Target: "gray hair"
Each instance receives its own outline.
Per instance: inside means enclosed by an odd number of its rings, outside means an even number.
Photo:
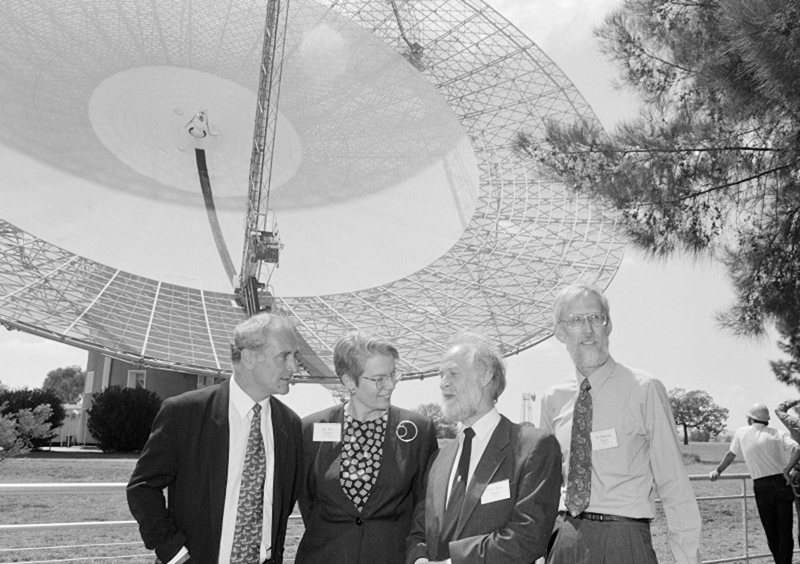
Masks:
[[[398,361],[400,357],[395,345],[378,335],[362,331],[354,330],[341,335],[334,345],[334,366],[336,374],[341,380],[346,373],[357,386],[360,378],[364,371],[364,366],[367,360],[374,356],[391,357]]]
[[[272,332],[285,328],[294,331],[294,323],[291,318],[265,312],[253,316],[241,322],[234,330],[234,342],[231,346],[231,358],[234,363],[241,361],[241,352],[245,349],[257,350],[265,347],[268,343]]]
[[[608,301],[600,287],[595,283],[586,279],[582,279],[560,289],[556,295],[553,307],[553,321],[555,327],[561,320],[563,311],[576,300],[584,296],[594,295],[600,302],[603,313],[610,316],[610,309]]]
[[[506,368],[504,359],[496,346],[485,336],[479,333],[471,331],[463,331],[456,334],[451,341],[451,347],[459,345],[468,345],[472,352],[471,362],[479,370],[492,375],[493,399],[495,402],[503,392],[506,386]]]

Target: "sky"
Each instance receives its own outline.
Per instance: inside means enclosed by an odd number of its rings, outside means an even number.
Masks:
[[[613,326],[609,348],[615,360],[657,376],[668,389],[706,390],[718,405],[729,409],[728,431],[745,424],[744,413],[755,402],[765,403],[771,410],[787,398],[798,396],[798,391],[776,381],[767,361],[782,358],[774,336],[757,341],[739,339],[718,328],[713,315],[731,303],[732,293],[721,265],[682,257],[655,262],[629,249],[606,293],[610,303]],[[614,69],[599,52],[591,30],[620,2],[609,0],[491,0],[487,2],[526,34],[556,63],[579,90],[607,129],[636,112],[636,99],[613,88]],[[563,345],[552,338],[508,360],[508,386],[498,402],[498,409],[515,422],[522,418],[522,393],[536,394],[532,420],[538,424],[540,397],[548,387],[573,374],[573,367]],[[73,364],[85,367],[87,352],[33,336],[0,328],[0,382],[11,387],[39,387],[50,369]],[[393,404],[408,408],[439,400],[438,378],[401,382],[393,395]],[[319,385],[294,385],[284,401],[302,416],[334,404],[331,395]]]

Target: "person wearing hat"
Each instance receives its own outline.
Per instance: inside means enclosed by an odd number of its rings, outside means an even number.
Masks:
[[[768,408],[763,403],[756,403],[746,413],[747,425],[736,430],[730,449],[716,469],[709,474],[710,481],[715,481],[734,460],[737,456],[742,455],[753,481],[753,488],[759,516],[765,531],[769,548],[776,564],[791,564],[794,545],[792,532],[794,495],[790,483],[789,473],[800,458],[800,447],[791,437],[788,432],[767,427],[770,417]]]

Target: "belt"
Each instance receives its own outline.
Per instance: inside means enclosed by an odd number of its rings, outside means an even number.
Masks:
[[[572,518],[577,519],[604,522],[606,521],[611,522],[636,522],[649,524],[652,520],[648,518],[634,518],[630,517],[606,514],[586,512],[583,512]],[[559,514],[572,516],[563,511]]]

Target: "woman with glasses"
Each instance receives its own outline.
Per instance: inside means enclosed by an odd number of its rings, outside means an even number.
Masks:
[[[343,564],[402,563],[415,508],[424,502],[426,473],[429,460],[438,448],[434,423],[423,415],[391,405],[391,396],[402,374],[396,365],[400,355],[392,344],[379,336],[354,330],[339,338],[334,347],[334,367],[349,398],[347,402],[306,417],[303,422],[304,472],[299,505],[306,526],[295,560],[296,564]]]

